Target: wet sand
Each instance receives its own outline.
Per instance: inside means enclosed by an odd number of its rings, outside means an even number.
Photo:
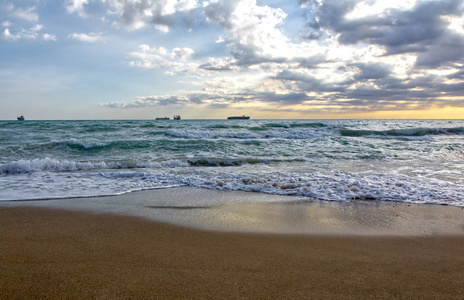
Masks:
[[[443,235],[464,235],[464,209],[459,207],[379,201],[357,201],[338,202],[311,200],[305,197],[283,196],[246,192],[209,190],[185,187],[141,191],[117,196],[30,201],[0,201],[0,207],[34,207],[70,210],[100,214],[104,213],[126,216],[133,216],[159,222],[213,231],[289,234],[370,235],[410,236],[438,234]]]
[[[299,233],[301,227],[294,234],[247,232],[231,232],[204,230],[159,222],[142,214],[135,207],[115,209],[121,204],[117,198],[109,197],[97,207],[89,209],[69,200],[67,208],[59,206],[60,200],[44,205],[36,202],[22,203],[0,203],[0,299],[275,299],[386,299],[464,299],[464,258],[462,254],[464,243],[461,209],[436,206],[426,206],[429,215],[417,214],[423,208],[388,206],[379,206],[380,210],[395,211],[401,219],[420,219],[436,215],[430,221],[437,229],[421,234],[404,230],[404,234],[393,235],[381,230],[376,234],[372,231],[355,234],[360,225],[352,225],[352,232],[326,233],[326,228],[338,228],[334,215],[320,216],[319,223],[321,230],[317,233]],[[210,210],[200,205],[195,210],[182,205],[172,208],[158,199],[142,210],[151,215],[158,210],[177,220],[191,220],[184,216]],[[302,203],[265,203],[274,206],[264,217],[253,220],[281,220],[281,205],[290,205],[292,211]],[[225,211],[234,210],[234,214],[224,212],[224,216],[230,217],[249,210],[264,209],[259,203],[242,203],[233,206],[225,205]],[[449,218],[457,225],[449,233],[440,228]],[[311,211],[309,218],[317,219],[315,214],[328,211],[310,209],[314,203],[304,208]],[[396,230],[412,220],[403,221],[391,228]],[[299,221],[278,223],[289,228]],[[348,226],[357,222],[338,221]],[[302,227],[316,227],[316,221]],[[135,204],[137,195],[129,195]],[[331,219],[329,227],[324,225],[327,219]],[[388,226],[386,221],[375,227]],[[367,208],[358,207],[358,214]],[[214,206],[219,213],[221,205]],[[347,216],[353,213],[345,208]],[[150,194],[161,196],[159,191]]]

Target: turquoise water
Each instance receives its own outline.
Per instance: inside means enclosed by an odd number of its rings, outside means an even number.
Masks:
[[[27,121],[22,122],[14,121],[0,121],[0,200],[14,200],[112,195],[138,190],[182,186],[224,190],[237,190],[284,195],[295,195],[332,201],[367,200],[391,200],[415,203],[431,203],[464,206],[464,120],[195,120],[165,121],[143,120],[107,121]]]

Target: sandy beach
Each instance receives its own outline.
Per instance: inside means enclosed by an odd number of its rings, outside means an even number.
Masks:
[[[341,230],[340,234],[325,233],[323,218],[319,219],[321,230],[318,234],[297,233],[289,234],[275,233],[214,231],[164,223],[142,216],[129,216],[127,211],[79,209],[68,203],[68,209],[57,204],[62,200],[52,200],[48,205],[39,205],[35,202],[1,203],[0,208],[0,299],[269,299],[440,299],[462,299],[464,295],[464,258],[462,254],[464,243],[462,209],[455,207],[425,206],[425,210],[436,213],[436,219],[430,221],[438,230],[427,234],[386,234],[383,230],[376,234],[371,231],[356,235],[354,225],[351,234]],[[421,219],[420,208],[391,206],[402,219]],[[451,218],[457,227],[448,233],[438,229]],[[195,209],[170,208],[177,214],[194,213]],[[244,203],[234,206],[235,213],[242,207],[248,209],[259,204]],[[161,197],[163,191],[147,192],[143,197]],[[266,218],[275,217],[275,208]],[[405,214],[406,209],[412,209],[415,213]],[[151,212],[157,207],[153,206],[144,210]],[[112,196],[105,202],[117,201]],[[224,206],[225,212],[232,209],[228,206]],[[376,207],[380,213],[383,207]]]

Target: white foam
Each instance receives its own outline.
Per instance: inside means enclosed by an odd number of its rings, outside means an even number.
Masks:
[[[60,160],[49,158],[43,158],[45,159],[21,160],[2,165],[0,165],[0,174],[13,174],[22,173],[45,172],[64,172],[77,171],[96,170],[122,168],[122,169],[131,168],[167,168],[184,167],[189,165],[187,161],[176,160],[158,161],[139,161],[133,160],[117,162],[106,162],[102,161],[98,162],[77,162],[65,160]]]

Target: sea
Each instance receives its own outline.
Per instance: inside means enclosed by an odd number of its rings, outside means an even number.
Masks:
[[[226,120],[158,120],[0,121],[0,200],[27,200],[116,195],[142,190],[187,186],[196,188],[298,196],[308,200],[315,199],[331,201],[397,201],[410,203],[450,205],[464,207],[464,120]]]

